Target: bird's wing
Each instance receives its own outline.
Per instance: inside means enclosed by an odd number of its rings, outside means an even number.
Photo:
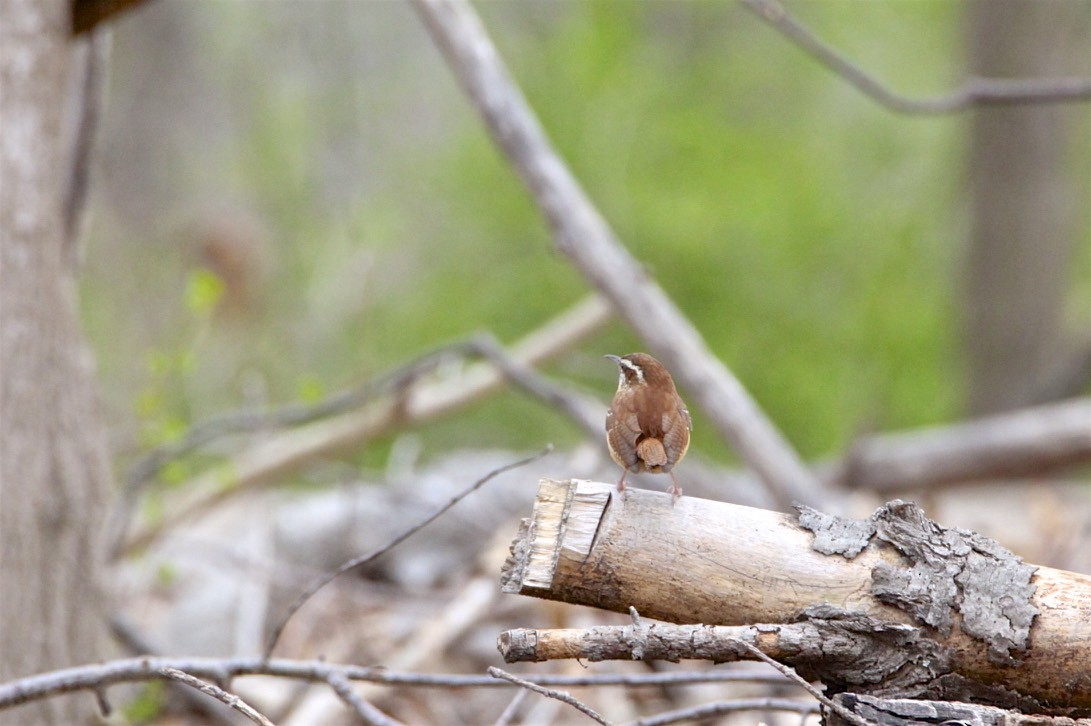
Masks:
[[[606,425],[609,444],[619,463],[627,469],[637,464],[636,442],[641,434],[636,414],[618,417],[611,408],[607,415]]]
[[[663,414],[662,421],[663,436],[662,440],[666,450],[674,454],[674,464],[685,455],[689,445],[692,423],[690,415],[687,409],[680,405],[678,409],[678,416],[674,417],[667,414]]]

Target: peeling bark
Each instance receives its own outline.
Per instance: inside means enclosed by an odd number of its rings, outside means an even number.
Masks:
[[[880,563],[872,573],[872,591],[881,602],[891,604],[912,615],[917,622],[937,629],[944,637],[950,634],[958,615],[964,632],[988,644],[989,661],[1006,666],[1019,662],[1011,655],[1023,652],[1028,644],[1031,624],[1038,611],[1031,602],[1036,587],[1030,583],[1037,568],[1023,563],[1016,555],[987,537],[962,529],[946,529],[928,519],[917,505],[897,500],[880,508],[867,520],[856,521],[820,514],[806,507],[799,507],[801,525],[815,533],[814,548],[820,552],[854,557],[875,537],[893,546],[906,560],[905,564]]]

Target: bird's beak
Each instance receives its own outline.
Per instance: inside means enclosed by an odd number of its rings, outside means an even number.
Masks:
[[[612,360],[616,364],[620,366],[621,364],[621,357],[612,354],[608,354],[603,357]]]

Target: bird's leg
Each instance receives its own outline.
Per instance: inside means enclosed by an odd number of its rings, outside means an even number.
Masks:
[[[618,492],[624,494],[626,488],[625,483],[625,479],[627,474],[627,470],[623,469],[622,475],[617,484],[617,488]]]
[[[678,485],[674,474],[671,470],[670,474],[672,481],[672,485],[670,491],[672,498],[672,506],[682,495],[682,489]]]

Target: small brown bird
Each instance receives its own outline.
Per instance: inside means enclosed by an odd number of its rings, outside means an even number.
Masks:
[[[672,469],[685,455],[689,445],[692,423],[690,415],[674,384],[672,377],[663,365],[653,357],[644,353],[634,353],[622,357],[606,355],[619,366],[619,384],[605,421],[608,446],[612,457],[624,470],[616,488],[624,493],[626,473],[633,472],[669,473],[672,480],[671,493],[675,500],[682,495]]]

